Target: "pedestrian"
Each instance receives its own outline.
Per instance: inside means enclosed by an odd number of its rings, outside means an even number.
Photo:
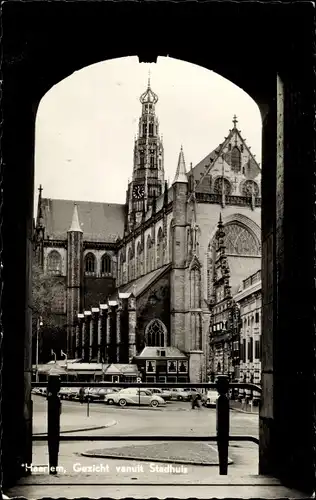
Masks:
[[[83,387],[82,386],[79,390],[79,399],[81,404],[85,403],[84,402],[84,395],[85,391]]]
[[[201,398],[200,394],[198,393],[197,393],[192,396],[192,409],[195,409],[195,407],[200,408],[200,404],[199,401]]]

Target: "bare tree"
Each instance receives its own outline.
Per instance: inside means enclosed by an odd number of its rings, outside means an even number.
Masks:
[[[33,359],[36,360],[36,338],[39,334],[39,358],[42,363],[51,359],[51,349],[55,351],[58,357],[61,350],[65,349],[65,290],[65,286],[64,277],[54,276],[45,274],[40,266],[34,259],[32,267],[32,327],[33,349]]]

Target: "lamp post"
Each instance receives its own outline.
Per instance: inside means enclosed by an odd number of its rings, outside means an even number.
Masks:
[[[43,325],[42,318],[40,315],[37,319],[36,339],[36,382],[38,382],[38,370],[39,352],[39,335],[40,329]]]

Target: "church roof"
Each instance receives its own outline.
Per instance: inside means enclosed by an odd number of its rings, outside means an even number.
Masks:
[[[167,264],[158,269],[151,272],[143,276],[124,286],[119,288],[119,293],[133,293],[135,297],[139,297],[143,293],[144,293],[149,286],[156,280],[160,278],[165,272],[171,268],[171,264]],[[116,297],[116,292],[115,295]]]
[[[72,222],[74,208],[74,204],[77,204],[78,215],[80,226],[83,232],[83,238],[85,241],[100,242],[115,242],[118,237],[122,238],[124,231],[124,215],[125,205],[94,202],[65,200],[42,198],[43,217],[46,235],[50,239],[63,240],[67,238],[67,232]]]
[[[224,155],[224,159],[227,164],[231,166],[231,152],[226,151],[233,136],[238,137],[249,155],[249,159],[246,165],[241,165],[247,167],[245,170],[245,175],[247,179],[253,180],[261,171],[258,163],[254,157],[242,136],[240,131],[236,127],[236,121],[234,116],[234,127],[230,130],[228,135],[221,144],[220,144],[201,160],[188,174],[193,174],[194,180],[196,182],[196,192],[204,192],[205,190],[203,183],[204,178],[210,173],[217,159],[222,155]],[[207,191],[210,189],[207,186]]]

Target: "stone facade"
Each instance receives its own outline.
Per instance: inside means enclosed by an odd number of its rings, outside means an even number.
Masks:
[[[259,269],[261,258],[261,170],[237,127],[237,118],[233,119],[233,127],[223,142],[194,167],[186,168],[184,153],[181,146],[174,182],[169,187],[164,178],[164,153],[155,109],[158,99],[149,84],[141,99],[142,111],[139,123],[139,134],[135,141],[133,177],[128,185],[125,205],[49,199],[43,197],[40,189],[34,239],[35,254],[44,271],[64,280],[65,296],[64,318],[68,357],[81,357],[86,361],[103,361],[113,363],[128,363],[141,354],[147,346],[176,348],[188,363],[190,382],[207,381],[211,363],[216,364],[209,342],[210,320],[214,310],[214,273],[216,269],[215,253],[217,226],[220,217],[225,233],[224,242],[232,296],[243,278]]]
[[[238,344],[235,347],[235,351],[239,352],[239,367],[238,378],[240,382],[246,382],[261,385],[261,317],[262,313],[261,292],[261,270],[258,270],[256,273],[246,278],[242,283],[238,292],[234,297],[234,301],[238,304],[240,312],[240,336]],[[250,392],[248,389],[245,394],[250,397]]]

